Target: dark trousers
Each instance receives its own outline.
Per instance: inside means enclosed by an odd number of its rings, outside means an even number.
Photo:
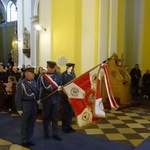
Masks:
[[[138,95],[138,87],[139,81],[137,79],[136,81],[132,81],[131,86],[131,93],[133,94]]]
[[[36,119],[36,115],[35,114],[23,113],[21,116],[21,129],[22,141],[23,143],[31,141],[31,139],[33,135],[34,128]]]
[[[13,109],[13,104],[12,95],[7,95],[7,109]]]
[[[62,106],[62,129],[70,128],[72,124],[72,118],[74,114],[73,113],[72,107],[71,106],[67,99],[63,99]]]
[[[149,94],[150,90],[149,86],[145,85],[143,87],[142,94],[145,95],[149,96],[150,94],[150,92]]]
[[[50,117],[52,121],[52,131],[53,133],[51,134],[56,135],[58,134],[58,123],[59,107],[59,103],[57,103],[53,104],[51,99],[47,100],[46,99],[43,103],[43,125],[44,135],[49,134],[49,131]]]

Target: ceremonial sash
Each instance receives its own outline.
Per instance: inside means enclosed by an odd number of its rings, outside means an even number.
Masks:
[[[110,82],[108,75],[107,68],[106,64],[102,64],[101,67],[103,68],[104,72],[104,78],[107,92],[109,100],[111,107],[115,109],[119,108],[119,107],[116,102],[113,95],[111,87]]]
[[[46,82],[47,80],[49,84],[53,86],[52,87],[56,89],[57,87],[58,89],[58,84],[49,76],[46,74],[43,75],[44,79],[46,79]]]

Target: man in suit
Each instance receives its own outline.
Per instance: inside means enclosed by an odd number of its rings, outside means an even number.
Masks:
[[[138,95],[138,87],[141,76],[141,69],[140,71],[139,66],[137,63],[134,68],[132,68],[130,72],[131,80],[131,90],[132,94]]]

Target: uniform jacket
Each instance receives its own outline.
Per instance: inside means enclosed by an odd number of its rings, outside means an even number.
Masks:
[[[41,94],[40,96],[42,100],[44,98],[54,91],[58,90],[56,89],[58,88],[54,88],[43,76],[43,74],[41,74],[38,79],[38,84],[40,88]],[[51,77],[52,80],[56,82],[58,86],[62,86],[62,82],[61,75],[57,73],[49,74],[47,73],[48,76]],[[60,100],[60,94],[61,93],[57,92],[56,93],[49,97],[48,99],[49,99],[54,103],[58,103]]]
[[[76,78],[76,77],[75,73],[72,73],[68,74],[66,70],[65,72],[62,73],[62,81],[63,85],[64,85],[72,80]]]
[[[15,96],[15,101],[17,110],[20,110],[27,109],[28,106],[29,108],[30,109],[33,105],[34,104],[30,102],[34,102],[35,107],[37,107],[37,100],[39,100],[39,89],[36,81],[35,80],[29,81],[25,78],[24,79],[20,81],[17,85]]]

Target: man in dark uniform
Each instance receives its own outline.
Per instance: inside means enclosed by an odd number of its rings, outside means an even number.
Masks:
[[[68,98],[66,94],[64,93],[63,92],[62,99],[62,111],[63,109],[62,118],[62,131],[66,133],[72,132],[76,132],[75,131],[71,126],[72,124],[72,118],[74,114],[71,106],[68,100]],[[62,73],[62,81],[63,85],[64,85],[72,80],[76,78],[76,76],[74,72],[74,68],[75,64],[73,63],[67,63],[66,66],[66,71]]]
[[[47,73],[41,74],[38,79],[38,83],[41,90],[41,99],[48,97],[46,99],[42,101],[43,111],[43,123],[44,137],[45,139],[49,139],[49,129],[50,117],[52,117],[52,130],[53,138],[59,141],[61,141],[61,137],[58,134],[58,118],[59,112],[60,98],[60,93],[59,91],[63,89],[61,89],[62,84],[61,75],[55,72],[55,70],[56,62],[52,61],[47,61]],[[58,91],[53,94],[51,96],[47,97],[47,96],[54,91]]]
[[[25,68],[24,71],[25,78],[18,83],[17,85],[15,97],[15,101],[17,112],[20,114],[21,118],[21,130],[22,142],[22,146],[28,147],[36,145],[31,141],[31,139],[33,134],[36,118],[37,106],[37,102],[39,99],[39,89],[37,84],[35,80],[34,79],[34,68],[30,67],[29,68]]]

